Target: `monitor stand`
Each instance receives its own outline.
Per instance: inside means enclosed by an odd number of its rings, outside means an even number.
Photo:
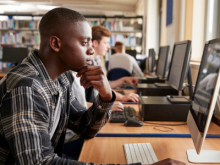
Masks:
[[[168,84],[164,83],[160,83],[156,82],[157,83],[154,83],[155,86],[159,88],[170,88],[172,87]]]
[[[190,104],[191,103],[191,99],[190,98],[186,96],[182,96],[182,91],[179,91],[179,95],[177,96],[172,96],[168,95],[167,98],[172,104]]]
[[[210,150],[201,150],[200,154],[198,155],[195,149],[191,149],[187,150],[187,155],[189,162],[196,163],[220,163],[220,151]]]

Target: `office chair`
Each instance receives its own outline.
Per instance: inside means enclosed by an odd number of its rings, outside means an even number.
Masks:
[[[126,70],[122,68],[115,68],[110,70],[109,69],[107,76],[108,80],[112,80],[110,81],[116,80],[123,77],[128,76],[132,76],[132,74]]]

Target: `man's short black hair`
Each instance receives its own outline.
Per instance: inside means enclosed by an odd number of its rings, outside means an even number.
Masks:
[[[41,36],[46,36],[50,32],[56,29],[58,29],[62,26],[69,25],[69,24],[73,24],[80,21],[86,21],[86,18],[81,14],[76,11],[70,9],[64,8],[56,8],[47,12],[42,18],[39,25],[39,31]]]

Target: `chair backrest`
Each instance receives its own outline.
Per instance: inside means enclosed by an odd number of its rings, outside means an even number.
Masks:
[[[128,76],[132,76],[132,74],[126,70],[121,68],[115,68],[110,70],[109,69],[107,76],[108,80],[112,80],[110,81],[116,80],[123,77]]]

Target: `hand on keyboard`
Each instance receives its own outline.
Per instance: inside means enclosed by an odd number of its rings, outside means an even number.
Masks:
[[[120,102],[116,101],[113,105],[112,110],[112,112],[117,111],[123,111],[124,109],[124,105]]]
[[[187,165],[185,163],[175,160],[168,158],[169,159],[165,159],[156,163],[152,164],[153,165]]]
[[[119,101],[126,102],[130,102],[128,101],[134,102],[138,102],[139,100],[139,96],[138,95],[134,93],[130,93],[130,94],[125,95],[121,98],[123,99]]]

